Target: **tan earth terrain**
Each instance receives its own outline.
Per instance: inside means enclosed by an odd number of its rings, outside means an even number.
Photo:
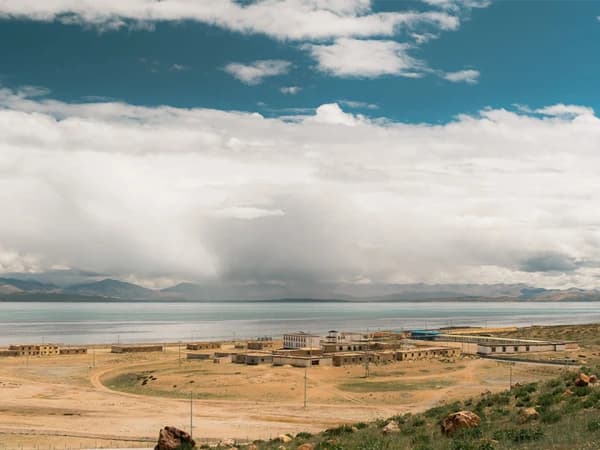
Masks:
[[[215,364],[211,361],[179,361],[177,346],[169,346],[164,353],[128,354],[111,354],[107,348],[95,350],[95,368],[90,355],[0,359],[0,449],[128,448],[153,446],[161,427],[171,425],[190,430],[190,392],[193,397],[193,435],[201,442],[231,438],[243,440],[270,437],[289,432],[316,431],[339,424],[371,420],[409,411],[420,411],[452,399],[476,396],[485,391],[498,391],[508,388],[510,367],[494,361],[467,357],[451,361],[427,361],[397,362],[379,366],[370,365],[370,378],[365,378],[365,368],[359,366],[310,368],[307,373],[308,408],[304,409],[304,368],[238,365],[226,362]],[[514,384],[555,376],[563,367],[532,364],[516,364],[511,371]],[[567,356],[582,359],[596,359],[597,349],[593,344]]]

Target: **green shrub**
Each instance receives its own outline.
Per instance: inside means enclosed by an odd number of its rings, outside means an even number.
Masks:
[[[562,416],[561,415],[558,411],[550,409],[540,412],[540,419],[542,423],[551,424],[552,424],[556,423],[560,421]]]
[[[587,430],[591,432],[599,432],[600,430],[600,418],[595,418],[588,422],[587,426]]]
[[[493,434],[493,438],[496,440],[507,440],[511,441],[515,443],[519,443],[538,440],[542,438],[544,435],[543,431],[539,428],[517,428],[515,429],[508,429],[495,431]]]
[[[296,438],[303,440],[310,439],[312,436],[312,434],[307,432],[299,432],[296,436]]]
[[[339,436],[346,433],[353,433],[352,426],[348,425],[345,424],[338,427],[328,429],[324,431],[324,434],[331,436]]]

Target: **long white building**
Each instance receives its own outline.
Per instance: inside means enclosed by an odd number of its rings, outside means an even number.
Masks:
[[[284,334],[283,339],[283,345],[285,349],[312,348],[319,348],[320,346],[321,337],[319,335],[315,335],[299,331],[299,332],[287,334]]]

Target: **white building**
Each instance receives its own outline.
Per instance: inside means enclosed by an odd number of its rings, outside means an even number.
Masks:
[[[313,348],[319,348],[320,346],[321,337],[317,335],[310,334],[300,331],[299,332],[287,334],[284,334],[283,339],[283,345],[285,349]]]

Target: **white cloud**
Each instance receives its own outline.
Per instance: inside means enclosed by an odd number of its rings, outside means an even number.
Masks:
[[[385,75],[394,75],[408,77],[420,77],[424,66],[422,62],[408,55],[409,45],[387,40],[362,40],[341,38],[330,44],[307,45],[305,47],[317,61],[319,70],[340,77],[358,77],[373,78]]]
[[[280,88],[280,92],[284,94],[294,95],[298,93],[302,90],[302,88],[298,86],[286,86]]]
[[[456,11],[461,9],[459,8],[484,8],[490,6],[492,2],[491,0],[421,0],[425,3],[431,6],[439,7],[439,8],[450,11]]]
[[[2,0],[0,4],[0,17],[47,21],[59,20],[65,23],[90,24],[106,30],[129,26],[134,28],[151,29],[154,22],[188,20],[209,24],[244,33],[263,33],[276,38],[298,40],[331,38],[345,36],[349,37],[392,36],[401,28],[409,28],[419,25],[427,25],[443,30],[455,30],[459,25],[459,18],[447,12],[372,12],[370,0],[260,0],[244,5],[234,0],[170,0],[166,1],[146,0],[111,0],[93,1],[71,0]]]
[[[339,103],[343,106],[350,107],[348,108],[367,109],[374,110],[379,109],[379,106],[375,104],[360,101],[344,100],[340,100]]]
[[[264,78],[280,75],[288,73],[291,66],[290,62],[282,60],[260,60],[249,64],[235,63],[229,64],[223,69],[228,73],[244,83],[250,85],[256,85],[262,82]]]
[[[475,84],[479,81],[480,72],[476,70],[468,69],[470,70],[464,70],[453,72],[448,72],[443,75],[443,78],[449,81],[454,83],[463,82],[469,84]]]
[[[247,281],[301,282],[369,279],[376,282],[524,282],[545,286],[596,286],[600,270],[597,256],[600,252],[600,193],[597,188],[600,173],[600,120],[592,114],[546,116],[489,108],[474,116],[464,115],[449,124],[435,125],[371,121],[349,113],[336,104],[323,105],[307,118],[290,122],[249,113],[166,107],[143,107],[114,102],[69,104],[43,97],[43,91],[26,89],[16,92],[0,88],[0,271],[42,270],[53,267],[81,268],[129,279],[213,279]]]
[[[356,116],[344,112],[336,102],[331,104],[324,104],[318,107],[314,116],[307,117],[305,121],[327,124],[351,126],[357,125],[366,121],[362,116]]]
[[[535,110],[536,113],[549,116],[565,116],[567,117],[572,116],[589,115],[593,116],[594,112],[593,108],[576,105],[567,105],[560,103],[562,104],[558,104],[546,107]]]

